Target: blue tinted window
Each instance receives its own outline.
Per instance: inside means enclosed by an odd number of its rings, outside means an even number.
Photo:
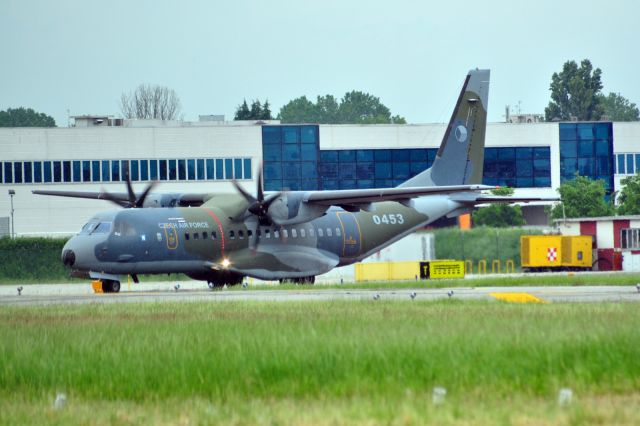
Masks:
[[[610,157],[596,157],[596,175],[600,178],[604,179],[606,181],[610,181],[611,170],[611,166]],[[636,166],[639,164],[637,162]]]
[[[282,140],[281,137],[281,128],[278,126],[262,126],[262,138],[264,144],[280,144]]]
[[[429,167],[429,165],[426,161],[424,162],[412,162],[410,168],[410,172],[411,176],[415,176],[415,175],[420,173],[425,170]]]
[[[196,176],[196,167],[195,160],[193,159],[188,159],[187,162],[187,179],[190,180],[195,180]]]
[[[533,177],[517,177],[516,180],[516,187],[521,188],[533,187],[534,185],[534,181]]]
[[[597,123],[595,126],[595,135],[597,139],[609,139],[611,138],[611,134],[612,124],[610,123]]]
[[[563,157],[577,157],[577,142],[575,141],[561,141],[560,144],[560,156]]]
[[[634,162],[634,158],[633,154],[627,154],[626,157],[626,173],[629,174],[635,174]]]
[[[590,157],[594,155],[593,142],[592,140],[580,140],[578,143],[578,156],[581,157]]]
[[[335,190],[339,189],[339,185],[337,180],[321,180],[321,186],[323,190]]]
[[[91,162],[89,161],[82,161],[82,181],[87,182],[91,181]]]
[[[44,182],[51,182],[52,180],[52,165],[50,161],[45,161],[44,163],[43,161],[44,177]],[[5,182],[6,180],[6,172],[5,174]]]
[[[20,162],[15,162],[14,165],[14,182],[17,183],[22,183],[23,179],[22,172],[22,163]]]
[[[38,161],[34,163],[34,182],[38,183],[42,182],[42,163]]]
[[[225,172],[225,179],[232,179],[233,177],[233,160],[231,159],[226,159],[224,160]]]
[[[204,160],[199,159],[197,160],[196,161],[196,179],[200,180],[204,180]]]
[[[12,164],[9,162],[5,162],[4,165],[4,177],[5,175],[4,182],[7,183],[13,183],[13,175]]]
[[[318,170],[315,163],[311,162],[302,162],[301,165],[301,172],[302,178],[309,179],[317,179],[318,175]]]
[[[337,179],[338,175],[338,163],[321,163],[319,166],[320,177],[323,179]]]
[[[242,179],[242,159],[237,158],[239,159],[234,159],[234,178],[237,179]]]
[[[409,177],[410,170],[409,163],[407,162],[394,162],[393,165],[393,177],[396,179],[408,179]]]
[[[640,154],[635,154],[635,158],[636,170],[640,170]]]
[[[216,179],[220,180],[224,178],[224,168],[223,164],[224,164],[222,159],[216,159],[215,162],[215,171]]]
[[[375,188],[384,188],[393,187],[393,180],[391,179],[376,179],[375,182]]]
[[[513,148],[499,148],[498,151],[498,159],[501,160],[511,160],[515,159],[515,149]]]
[[[396,149],[392,150],[392,159],[394,162],[398,161],[402,162],[406,162],[410,160],[410,150],[404,149]]]
[[[625,158],[624,154],[618,154],[617,157],[617,174],[625,174]]]
[[[415,161],[419,161],[424,162],[428,161],[428,151],[425,149],[411,149],[410,152],[410,159],[412,162]]]
[[[546,176],[546,177],[541,176],[539,177],[535,177],[534,180],[534,186],[537,187],[550,187],[551,185],[551,181],[550,177]]]
[[[548,147],[535,147],[533,150],[533,155],[534,159],[550,159],[550,148]]]
[[[343,150],[339,151],[339,161],[342,162],[352,162],[356,161],[356,151],[354,150]]]
[[[532,158],[533,154],[533,148],[531,147],[520,147],[516,148],[516,159],[528,159]]]
[[[252,179],[252,168],[251,159],[246,157],[243,161],[244,179]]]
[[[374,154],[373,150],[367,150],[357,150],[356,153],[356,161],[359,162],[370,162],[374,160]]]
[[[340,189],[356,189],[356,181],[352,179],[345,179],[340,181]]]
[[[318,126],[301,126],[301,142],[304,144],[318,144]]]
[[[120,163],[121,165],[121,180],[125,181],[126,176],[129,176],[129,179],[131,179],[129,161],[123,160],[122,159]]]
[[[73,171],[73,182],[81,182],[82,178],[81,171],[81,162],[79,161],[73,161],[72,167]]]
[[[283,160],[290,160],[288,161],[295,160],[300,160],[300,145],[296,144],[291,144],[287,145],[284,145],[283,152]]]
[[[359,179],[357,182],[357,187],[363,189],[374,188],[374,180],[369,180]]]
[[[430,149],[427,149],[428,153],[428,162],[430,166],[433,162],[437,154],[437,152],[438,150],[434,148]]]
[[[584,140],[592,140],[593,138],[593,124],[587,123],[583,123],[585,124],[578,124],[578,135],[579,139]]]
[[[286,126],[282,128],[283,130],[283,142],[286,144],[295,144],[300,142],[300,128],[297,126]]]
[[[579,158],[578,161],[578,173],[582,176],[586,176],[590,177],[594,175],[594,164],[591,158]]]
[[[292,179],[300,179],[301,175],[301,170],[299,162],[283,162],[282,164],[283,178],[291,180]],[[291,188],[291,186],[288,187]]]
[[[178,179],[181,180],[186,180],[186,175],[187,177],[186,170],[186,160],[182,159],[178,159],[180,160],[177,160]]]
[[[148,160],[140,160],[140,179],[141,181],[145,181],[149,180],[149,175]]]
[[[484,156],[485,162],[488,160],[493,160],[493,161],[497,160],[498,156],[498,148],[485,148]]]
[[[140,180],[140,161],[138,160],[131,160],[130,163],[130,173],[131,179],[132,181],[136,181]]]
[[[214,170],[214,160],[212,159],[206,159],[206,179],[209,180],[213,180],[215,179]]]
[[[158,160],[149,160],[149,176],[150,180],[154,180],[154,181],[159,179],[158,170]]]
[[[287,190],[296,191],[301,189],[300,181],[298,180],[284,180],[283,179],[282,184],[283,189]]]
[[[318,190],[318,181],[315,179],[306,179],[301,181],[301,190]]]
[[[576,124],[568,124],[562,123],[559,125],[560,141],[572,140],[576,140],[577,138]]]
[[[572,179],[577,171],[577,158],[565,158],[560,160],[560,169],[561,177],[568,179]]]
[[[72,178],[71,173],[71,161],[64,161],[63,164],[63,178],[64,182],[71,182]]]
[[[56,182],[61,182],[62,180],[62,165],[60,161],[54,161],[53,164],[53,181]]]
[[[301,159],[305,161],[317,161],[318,154],[316,145],[308,144],[305,144],[301,145]]]
[[[334,150],[321,150],[320,153],[320,157],[322,162],[337,162],[338,160],[338,151]]]
[[[120,179],[120,162],[116,160],[111,162],[111,180],[114,181],[119,181]],[[54,174],[55,176],[55,171]]]
[[[282,170],[281,163],[264,163],[263,175],[265,180],[282,179]]]
[[[610,154],[610,142],[606,140],[597,140],[595,143],[595,152],[596,156],[609,156]]]
[[[25,162],[23,163],[24,181],[26,183],[31,183],[32,181],[32,163],[30,162]]]
[[[171,159],[167,161],[168,175],[168,179],[171,180],[177,180],[178,173],[177,166],[177,160],[173,159]]]
[[[106,182],[110,181],[111,179],[110,163],[109,160],[103,160],[101,163],[101,181]]]
[[[391,161],[391,150],[385,149],[381,149],[377,150],[374,150],[374,158],[376,162],[386,162]]]
[[[355,179],[356,175],[356,163],[354,162],[352,163],[340,163],[339,169],[339,173],[340,179]]]
[[[263,161],[280,161],[282,158],[282,148],[280,144],[276,145],[265,145],[263,148]]]
[[[100,161],[94,160],[92,162],[91,160],[91,165],[92,179],[91,177],[92,182],[96,182],[100,181]]]
[[[516,176],[519,177],[532,177],[533,175],[533,164],[531,160],[517,160],[516,163]]]
[[[164,180],[163,181],[168,179],[167,168],[167,160],[159,160],[159,172],[160,180]]]
[[[369,180],[374,179],[375,166],[373,162],[364,163],[364,162],[357,163],[356,172],[357,179],[364,179]]]
[[[375,178],[378,179],[388,179],[392,178],[392,170],[391,163],[377,162],[375,164]]]
[[[549,160],[534,160],[534,175],[537,176],[549,175],[550,173],[550,164]]]
[[[282,182],[282,180],[266,180],[266,177],[265,179],[264,186],[264,190],[267,191],[279,191],[283,189]]]

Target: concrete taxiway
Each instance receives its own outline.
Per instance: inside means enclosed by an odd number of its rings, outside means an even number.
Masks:
[[[24,285],[18,295],[18,286],[0,285],[0,305],[40,305],[63,304],[118,303],[207,301],[211,302],[230,301],[271,301],[286,302],[290,301],[363,300],[429,300],[446,299],[477,300],[503,300],[517,302],[557,303],[562,302],[640,302],[640,293],[635,286],[588,286],[526,287],[477,287],[432,289],[421,286],[407,289],[387,288],[355,289],[325,288],[321,285],[296,289],[281,290],[259,286],[238,287],[231,289],[210,290],[201,282],[190,281],[178,283],[160,283],[124,284],[120,293],[114,294],[95,294],[89,284],[44,284]]]

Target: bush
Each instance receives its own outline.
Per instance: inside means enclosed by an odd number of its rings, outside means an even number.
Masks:
[[[12,238],[0,238],[0,282],[16,282],[30,280],[34,282],[56,282],[69,280],[69,270],[61,263],[61,250],[68,239],[56,238]]]

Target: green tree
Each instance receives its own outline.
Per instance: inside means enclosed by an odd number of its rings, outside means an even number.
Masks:
[[[258,101],[257,99],[252,102],[250,112],[250,118],[248,119],[257,119],[257,120],[261,119],[262,113],[262,106],[259,100]]]
[[[407,120],[397,115],[392,117],[389,109],[378,98],[366,93],[358,91],[346,92],[339,104],[333,95],[318,96],[315,103],[309,100],[304,96],[294,99],[281,108],[278,118],[284,123],[310,123],[333,124],[361,124],[390,123],[405,124]]]
[[[599,101],[602,105],[604,114],[612,121],[636,121],[640,120],[640,112],[635,103],[632,103],[618,93],[609,93],[609,96],[599,95]]]
[[[19,107],[14,109],[9,108],[5,111],[0,111],[0,127],[56,127],[55,121],[52,117],[42,113],[38,113],[30,108]]]
[[[636,215],[640,214],[640,174],[635,174],[637,175],[627,177],[621,180],[623,188],[618,199],[618,214],[625,215]]]
[[[472,215],[474,225],[479,226],[504,227],[521,226],[525,224],[521,207],[519,206],[512,206],[505,204],[490,204],[492,205],[475,210]],[[501,196],[512,196],[514,192],[513,188],[503,187],[491,191],[494,195]]]
[[[605,200],[606,189],[604,181],[600,180],[592,180],[587,177],[576,174],[576,178],[562,184],[557,190],[560,194],[561,202],[554,206],[551,211],[551,218],[555,219],[579,217],[588,217],[609,216],[615,214],[615,209],[613,205]]]
[[[588,59],[584,59],[579,66],[573,60],[565,62],[561,73],[553,73],[550,86],[551,100],[545,111],[545,117],[547,121],[560,120],[570,120],[573,116],[582,121],[599,120],[603,113],[603,108],[598,99],[602,88],[601,77],[602,72],[599,68],[593,69],[592,64]]]
[[[240,104],[237,108],[235,113],[234,120],[248,120],[250,115],[250,111],[246,101],[246,99],[244,99],[242,104]]]
[[[271,120],[272,118],[269,101],[268,102],[268,98],[263,105],[262,110],[260,115],[260,119],[265,120]]]

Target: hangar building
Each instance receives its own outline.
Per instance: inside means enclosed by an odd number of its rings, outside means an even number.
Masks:
[[[0,216],[8,218],[13,200],[16,235],[68,235],[76,232],[97,211],[115,208],[110,202],[31,195],[33,189],[124,192],[123,171],[128,161],[135,188],[141,192],[146,182],[159,181],[158,192],[232,192],[230,180],[235,178],[251,192],[255,191],[255,173],[259,163],[264,162],[265,190],[310,190],[388,187],[394,186],[427,168],[432,162],[445,130],[446,124],[384,125],[320,125],[314,124],[284,125],[277,122],[225,122],[209,115],[196,122],[166,122],[151,120],[125,120],[104,116],[78,116],[74,128],[0,128]],[[592,178],[603,179],[609,191],[619,191],[621,178],[640,170],[640,122],[581,122],[535,123],[491,123],[487,125],[483,184],[513,186],[519,196],[555,196],[560,184],[578,173]],[[547,224],[543,205],[525,207],[525,218],[532,224]],[[12,200],[8,190],[15,190]]]

